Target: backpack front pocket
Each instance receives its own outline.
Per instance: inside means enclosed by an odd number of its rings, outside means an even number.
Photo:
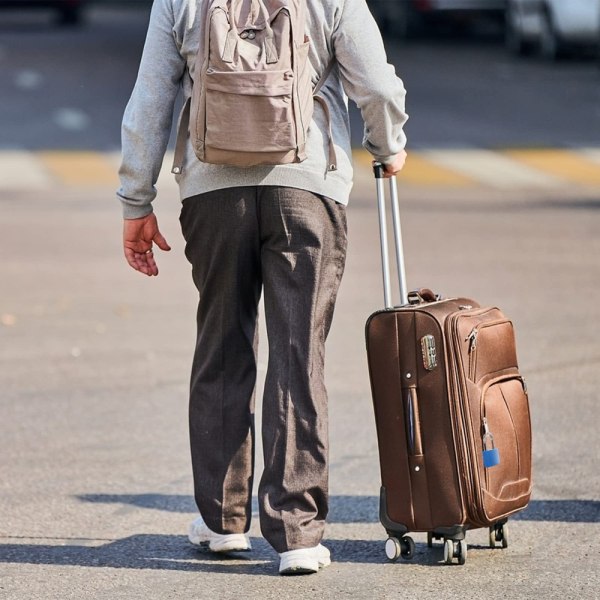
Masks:
[[[209,69],[206,73],[206,129],[205,144],[216,149],[253,153],[282,152],[290,151],[296,147],[295,132],[293,126],[293,73],[289,71],[239,72],[226,72]]]

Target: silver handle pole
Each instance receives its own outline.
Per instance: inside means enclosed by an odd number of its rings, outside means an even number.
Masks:
[[[379,218],[381,251],[383,283],[384,289],[384,300],[386,308],[393,308],[393,303],[391,293],[389,258],[387,232],[387,228],[385,202],[385,195],[383,179],[379,176],[376,180]]]
[[[390,178],[390,192],[392,207],[393,226],[395,241],[396,260],[400,293],[401,304],[404,305],[408,304],[408,292],[405,267],[403,243],[402,237],[398,196],[396,176]]]

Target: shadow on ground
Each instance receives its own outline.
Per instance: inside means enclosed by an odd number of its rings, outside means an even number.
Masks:
[[[525,510],[510,518],[515,520],[578,523],[600,523],[600,501],[590,500],[533,500]],[[196,509],[193,497],[184,495],[153,494],[118,495],[101,494],[79,495],[79,500],[92,503],[132,505],[141,508],[180,513],[195,513]],[[379,498],[375,496],[348,496],[338,495],[330,497],[330,511],[327,519],[329,523],[378,523]],[[253,497],[253,511],[258,512],[257,499]]]
[[[263,538],[252,538],[253,552],[228,555],[216,555],[206,550],[190,546],[185,536],[152,534],[140,534],[117,540],[60,539],[60,543],[22,543],[26,541],[49,542],[48,538],[31,538],[16,536],[4,537],[15,542],[0,545],[0,563],[50,565],[188,571],[268,576],[277,574],[277,556]],[[533,521],[579,523],[600,523],[600,502],[589,500],[536,500],[524,511],[512,518],[519,521]],[[130,505],[144,509],[186,513],[195,513],[194,501],[190,496],[157,494],[118,495],[97,494],[80,496],[83,502]],[[330,523],[346,524],[353,523],[378,523],[378,498],[373,496],[333,496],[331,502]],[[381,540],[327,539],[327,545],[337,563],[381,564],[386,562]],[[415,562],[427,565],[441,565],[441,553],[428,551],[425,544],[417,544]]]
[[[278,557],[263,538],[252,538],[252,553],[214,554],[206,549],[193,547],[184,536],[150,534],[140,534],[96,546],[88,545],[92,540],[81,546],[81,540],[62,539],[61,544],[23,543],[0,544],[0,563],[95,567],[102,568],[179,571],[188,571],[266,576],[277,575]],[[382,541],[364,540],[327,540],[327,545],[337,563],[386,563]],[[421,562],[435,564],[434,556],[427,556],[424,543],[420,549],[424,553]],[[44,537],[39,541],[48,541]]]

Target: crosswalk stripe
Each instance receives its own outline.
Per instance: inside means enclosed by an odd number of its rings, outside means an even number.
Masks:
[[[600,186],[600,146],[567,150],[555,149],[508,149],[500,151],[465,149],[411,151],[400,177],[404,184],[427,187],[460,187],[486,186],[501,189],[537,188],[541,189],[560,188],[573,183],[581,186],[596,187]],[[27,189],[36,190],[54,186],[101,186],[116,189],[118,185],[118,169],[121,158],[119,152],[63,151],[45,151],[35,152],[0,150],[0,190]],[[158,183],[160,190],[177,190],[176,182],[170,172],[172,151],[165,156]],[[370,174],[372,158],[366,151],[360,149],[353,152],[357,178]]]
[[[165,154],[165,156],[157,182],[158,189],[163,191],[167,190],[178,195],[179,193],[179,188],[174,176],[171,171],[174,158],[174,152],[170,151]]]
[[[472,179],[445,167],[437,164],[423,157],[422,153],[416,152],[409,152],[405,166],[399,175],[402,182],[410,185],[460,187],[476,185],[476,182]],[[373,157],[365,150],[356,150],[352,152],[355,168],[366,168],[371,169]]]
[[[576,152],[595,163],[600,165],[600,148],[581,148]]]
[[[501,189],[514,189],[524,187],[551,187],[560,184],[560,180],[556,177],[539,172],[500,153],[486,150],[455,150],[451,151],[425,151],[424,155],[433,162],[471,178],[479,183]]]
[[[449,169],[442,165],[436,163],[418,154],[409,154],[405,166],[399,175],[399,177],[404,183],[418,185],[427,185],[445,187],[462,187],[476,185],[474,179],[456,171]]]
[[[39,158],[52,174],[61,182],[67,185],[97,185],[101,186],[108,185],[115,187],[118,182],[117,172],[102,153],[85,151],[49,151],[38,153]]]
[[[22,189],[26,186],[27,189],[36,190],[47,188],[51,182],[51,178],[41,162],[35,154],[24,151],[2,151],[0,154],[0,189],[7,190]]]
[[[544,149],[540,150],[508,150],[506,154],[527,165],[575,183],[595,186],[600,185],[600,167],[591,160],[583,155],[578,155],[572,151],[553,149]]]

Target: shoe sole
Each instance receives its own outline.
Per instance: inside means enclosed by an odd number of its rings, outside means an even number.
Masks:
[[[193,545],[207,549],[215,553],[242,552],[248,552],[252,550],[252,548],[249,540],[245,538],[240,539],[236,534],[229,539],[217,540],[202,540],[198,537],[190,536],[188,538]]]
[[[279,571],[280,575],[285,576],[303,575],[314,574],[319,571],[310,568],[296,567],[291,567],[286,569]]]
[[[323,558],[316,561],[308,559],[299,559],[292,564],[283,568],[280,567],[279,574],[284,576],[314,574],[331,564],[330,558]]]
[[[251,547],[250,543],[246,541],[236,540],[224,540],[222,541],[217,541],[209,542],[208,547],[211,551],[217,553],[240,552],[247,552],[251,551]]]

